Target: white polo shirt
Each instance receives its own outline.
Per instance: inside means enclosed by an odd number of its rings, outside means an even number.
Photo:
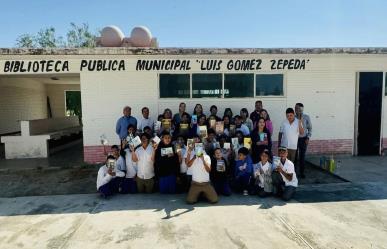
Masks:
[[[197,157],[189,169],[192,169],[192,181],[198,182],[199,183],[203,183],[210,182],[209,172],[206,171],[205,168],[204,164],[202,160],[202,159]],[[211,167],[211,158],[207,155],[203,155],[204,157],[205,162]],[[194,154],[193,152],[191,155],[191,159],[193,158]]]
[[[285,164],[283,166],[283,170],[287,173],[293,173],[293,176],[291,181],[288,180],[285,176],[281,174],[282,177],[284,182],[285,182],[285,186],[291,186],[298,187],[298,181],[294,167],[294,165],[290,160],[286,159]],[[282,162],[281,163],[282,165]]]
[[[281,146],[285,147],[292,150],[297,150],[297,146],[299,134],[299,121],[296,117],[291,125],[288,120],[284,121],[280,128],[280,133],[282,133]]]
[[[137,163],[132,160],[132,154],[130,150],[129,149],[125,149],[126,154],[125,158],[126,164],[126,178],[132,178],[136,176],[137,170]]]
[[[184,164],[187,168],[186,174],[188,175],[192,175],[192,166],[190,167],[187,166],[185,162],[186,157],[187,159],[188,151],[188,147],[185,151],[183,158]],[[195,152],[193,151],[191,151],[190,161],[192,159],[195,154]]]
[[[142,179],[149,179],[153,178],[155,174],[154,171],[154,163],[152,160],[153,149],[151,145],[147,145],[149,146],[145,149],[141,146],[135,150],[138,159],[137,166],[137,177],[141,178]]]
[[[186,150],[188,150],[184,147],[182,148],[181,149],[182,161],[180,165],[180,173],[187,173],[188,168],[187,167],[186,163],[185,162]]]

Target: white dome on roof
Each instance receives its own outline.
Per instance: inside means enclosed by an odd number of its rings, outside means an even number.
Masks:
[[[120,47],[124,38],[124,35],[122,31],[117,27],[113,25],[109,26],[108,26],[102,29],[101,34],[101,42],[102,46],[107,47]]]
[[[152,35],[150,31],[147,27],[143,26],[139,26],[134,28],[133,29],[131,32],[131,41],[133,45],[133,46],[140,47],[151,47]]]

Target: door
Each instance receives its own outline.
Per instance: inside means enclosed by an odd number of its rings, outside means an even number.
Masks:
[[[380,155],[380,145],[381,123],[383,87],[383,72],[361,72],[359,75],[359,92],[358,127],[358,136],[357,141],[358,155]]]

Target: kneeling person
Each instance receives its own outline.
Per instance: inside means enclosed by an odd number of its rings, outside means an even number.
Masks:
[[[192,169],[192,180],[190,188],[186,199],[187,203],[192,204],[196,203],[201,193],[207,198],[210,203],[215,203],[219,200],[217,194],[212,186],[210,182],[210,178],[209,173],[211,170],[211,159],[208,155],[204,154],[197,156],[192,153],[191,147],[187,152],[186,163],[188,167]]]
[[[109,196],[113,195],[117,188],[117,181],[116,177],[124,177],[125,173],[121,171],[119,171],[116,167],[116,160],[114,156],[110,155],[107,158],[105,165],[104,165],[99,169],[97,177],[97,184],[96,182],[97,189],[101,196],[105,198]]]

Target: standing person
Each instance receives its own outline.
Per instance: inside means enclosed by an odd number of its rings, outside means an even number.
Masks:
[[[180,169],[180,173],[178,178],[177,187],[178,193],[180,193],[187,192],[189,188],[188,181],[187,172],[188,168],[185,162],[184,156],[185,156],[187,149],[185,145],[186,141],[185,140],[185,136],[180,134],[179,134],[176,139],[175,144],[175,148],[179,159]]]
[[[290,200],[294,195],[296,191],[298,185],[298,181],[294,167],[294,165],[291,161],[287,159],[287,147],[279,147],[279,151],[280,161],[279,165],[274,165],[275,169],[272,174],[273,189],[273,193],[277,196],[281,198],[286,201]]]
[[[261,154],[264,150],[268,150],[269,152],[269,158],[271,158],[271,152],[272,142],[270,132],[267,130],[266,125],[264,118],[260,117],[258,121],[258,125],[257,126],[253,131],[251,135],[252,141],[252,159],[254,164],[257,164],[260,160]]]
[[[229,182],[228,177],[230,173],[230,166],[227,162],[227,161],[223,156],[220,148],[216,148],[214,152],[214,154],[211,161],[211,173],[210,171],[211,180],[213,184],[218,195],[230,196],[231,195],[231,191]]]
[[[194,108],[193,115],[198,115],[196,116],[204,115],[203,110],[203,108],[201,104],[196,104]]]
[[[174,115],[173,118],[173,122],[176,128],[177,127],[178,127],[181,121],[182,115],[185,113],[186,109],[186,104],[183,102],[179,104],[179,112]]]
[[[106,198],[109,196],[113,195],[116,191],[117,188],[116,177],[123,177],[125,174],[114,167],[114,169],[107,166],[110,159],[116,161],[115,157],[111,155],[109,155],[108,157],[107,155],[106,164],[101,167],[100,168],[97,175],[97,180],[96,185],[97,189],[101,196],[101,197]]]
[[[125,176],[123,180],[121,185],[121,189],[120,193],[125,194],[129,194],[127,193],[133,194],[137,192],[136,178],[137,170],[137,163],[133,161],[132,157],[133,159],[132,153],[133,153],[130,148],[128,148],[124,150],[124,156],[121,157],[124,159],[125,167]],[[117,164],[118,166],[118,161]]]
[[[254,128],[255,128],[257,122],[259,117],[260,117],[260,113],[263,108],[263,104],[261,100],[257,100],[255,103],[255,109],[250,115],[250,119],[252,120]]]
[[[224,129],[223,133],[226,137],[230,138],[231,136],[230,131],[231,117],[229,116],[224,116],[223,119]]]
[[[300,121],[295,116],[294,110],[291,108],[287,108],[286,113],[286,118],[287,118],[283,123],[280,128],[278,139],[278,147],[283,147],[287,148],[287,151],[288,159],[293,162],[295,161],[296,154],[297,148],[298,138],[300,134],[303,135],[304,133],[303,123],[302,116]]]
[[[302,103],[297,103],[295,106],[295,110],[297,118],[302,121],[302,122],[304,129],[304,134],[300,134],[298,139],[297,150],[296,156],[297,156],[299,168],[297,172],[299,173],[301,178],[305,178],[305,157],[307,149],[312,133],[312,124],[309,115],[303,114],[304,106]]]
[[[123,109],[123,116],[117,120],[116,127],[116,134],[119,136],[120,140],[121,141],[127,137],[128,135],[127,128],[128,130],[128,125],[131,124],[135,127],[137,128],[137,121],[135,117],[131,116],[131,107],[127,106],[126,105]]]
[[[149,117],[149,108],[147,107],[143,107],[142,110],[142,115],[143,117],[139,120],[137,128],[140,133],[144,132],[144,128],[146,127],[150,127],[152,130],[153,133],[154,125],[154,121],[153,119]]]
[[[233,116],[233,112],[232,112],[231,108],[225,108],[224,113],[223,117],[224,116],[228,116],[230,119],[230,124],[233,124],[234,122]]]
[[[136,180],[137,190],[140,193],[153,193],[155,171],[154,168],[154,158],[156,146],[152,147],[149,143],[150,135],[146,133],[140,135],[141,141],[141,146],[134,151],[133,147],[130,148],[133,162],[137,162],[137,176]]]
[[[272,136],[273,132],[273,125],[271,119],[270,121],[270,117],[266,109],[262,109],[261,112],[261,117],[264,118],[266,126],[266,127]]]
[[[221,121],[221,118],[217,116],[218,109],[216,105],[212,105],[210,108],[210,118],[212,115],[213,119],[214,117],[216,121]]]
[[[237,115],[236,114],[235,119],[236,131],[240,131],[242,132],[244,136],[248,136],[250,135],[250,131],[248,127],[244,124],[242,122],[243,120],[241,116]]]
[[[246,108],[242,108],[240,111],[240,115],[242,118],[242,123],[246,125],[249,128],[250,132],[253,130],[253,123],[251,119],[249,117],[248,110]]]
[[[177,177],[180,173],[180,169],[179,158],[175,148],[172,143],[171,134],[165,130],[162,134],[162,139],[157,148],[155,155],[155,172],[159,179],[159,189],[160,193],[165,194],[172,194],[176,192],[176,185]]]
[[[211,158],[204,153],[197,156],[193,150],[190,147],[187,152],[186,160],[186,164],[188,168],[192,168],[192,180],[188,194],[186,200],[188,204],[193,204],[197,202],[200,195],[203,194],[206,199],[211,203],[215,203],[219,200],[216,192],[210,182],[211,162]]]
[[[184,135],[182,136],[187,137],[189,136],[191,127],[190,126],[190,117],[188,113],[185,112],[181,115],[180,119],[179,124],[175,125],[174,133],[173,133],[175,137],[179,135]]]

